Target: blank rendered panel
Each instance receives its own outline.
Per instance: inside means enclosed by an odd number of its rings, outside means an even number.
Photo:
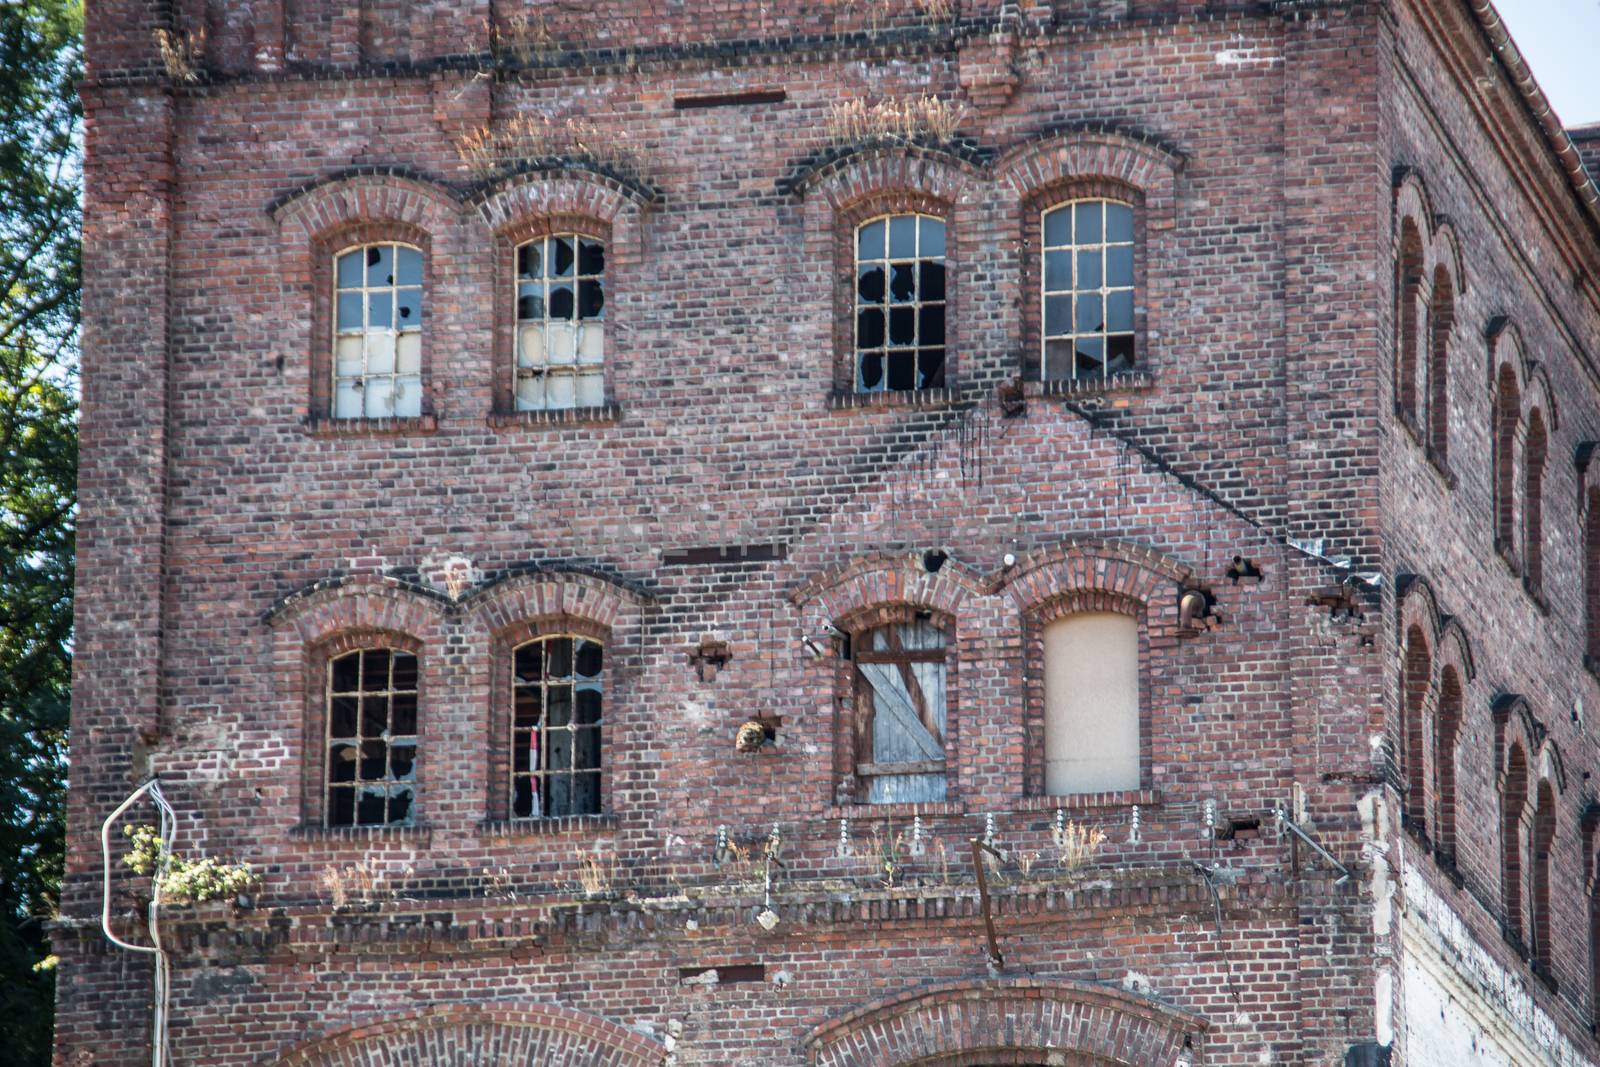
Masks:
[[[1043,635],[1045,666],[1045,791],[1052,795],[1137,789],[1140,785],[1140,729],[1138,659],[1138,622],[1131,616],[1110,612],[1084,612],[1065,616],[1046,625]]]

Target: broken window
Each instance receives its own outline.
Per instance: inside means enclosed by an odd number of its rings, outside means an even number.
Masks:
[[[372,418],[421,415],[422,405],[421,339],[423,264],[422,253],[412,246],[385,242],[346,250],[335,257],[335,314],[333,414],[335,418]]]
[[[1111,200],[1089,199],[1068,202],[1043,212],[1042,267],[1044,378],[1098,380],[1134,371],[1136,364],[1134,320],[1134,217],[1131,205]]]
[[[1044,792],[1050,795],[1137,790],[1141,779],[1138,625],[1136,617],[1118,612],[1076,612],[1049,622],[1043,630],[1045,719],[1044,726]]]
[[[946,306],[945,223],[929,215],[905,214],[879,217],[862,224],[856,232],[856,388],[860,392],[941,388],[945,381]]]
[[[604,404],[604,286],[605,250],[602,241],[570,232],[535,239],[517,247],[515,287],[517,318],[515,373],[516,410],[546,410],[596,406]]]
[[[417,747],[418,695],[418,660],[412,653],[388,648],[367,648],[331,658],[327,666],[327,825],[335,827],[413,823],[414,817]]]
[[[949,649],[946,632],[928,618],[876,627],[852,641],[856,678],[856,777],[863,783],[868,803],[940,802],[946,798],[945,742],[947,717],[946,686]]]
[[[511,790],[513,819],[555,818],[601,813],[601,729],[603,650],[598,642],[577,636],[549,636],[526,643],[514,649]]]

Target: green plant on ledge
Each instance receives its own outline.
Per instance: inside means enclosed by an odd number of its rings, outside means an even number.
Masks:
[[[125,827],[124,833],[130,840],[130,848],[123,862],[137,874],[155,876],[158,897],[167,902],[193,904],[214,900],[234,898],[254,888],[260,879],[246,864],[225,864],[211,857],[189,860],[166,848],[155,827],[147,825]]]

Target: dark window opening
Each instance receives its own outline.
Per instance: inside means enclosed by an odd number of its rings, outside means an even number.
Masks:
[[[363,649],[329,660],[327,690],[327,826],[401,825],[415,822],[418,700],[418,667],[415,655],[392,649]]]
[[[511,785],[512,818],[519,819],[557,818],[601,813],[601,726],[603,651],[600,643],[581,637],[553,635],[518,646],[513,655],[513,703]]]

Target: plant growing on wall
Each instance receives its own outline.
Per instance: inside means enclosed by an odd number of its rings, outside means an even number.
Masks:
[[[155,875],[157,894],[162,901],[184,904],[196,904],[214,900],[234,898],[251,890],[258,884],[259,878],[246,864],[223,863],[212,857],[189,860],[166,848],[155,827],[147,825],[125,827],[124,832],[131,841],[123,862],[139,875]]]

